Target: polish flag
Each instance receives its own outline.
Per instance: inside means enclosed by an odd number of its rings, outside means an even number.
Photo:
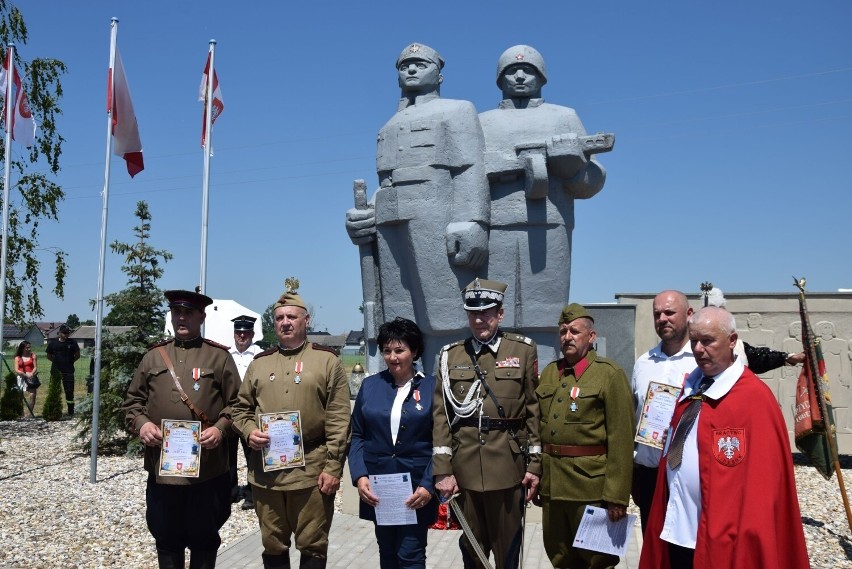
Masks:
[[[25,91],[22,86],[20,76],[11,61],[12,49],[7,49],[6,58],[0,71],[0,90],[5,96],[7,92],[9,69],[11,69],[13,77],[11,95],[14,102],[11,120],[3,121],[7,124],[11,123],[12,127],[11,131],[13,140],[27,147],[34,146],[37,125],[32,115]],[[3,107],[5,115],[5,102]]]
[[[199,89],[199,101],[204,102],[204,109],[202,126],[201,147],[205,147],[207,135],[206,136],[207,114],[207,92],[211,55],[208,51],[208,56],[203,73]],[[224,109],[224,105],[221,91],[217,75],[215,69],[213,71],[213,95],[212,106],[211,127]]]
[[[126,162],[128,172],[132,178],[144,169],[141,139],[128,85],[119,51],[116,46],[114,65],[108,76],[108,110],[111,114],[112,119],[113,153],[123,158]]]

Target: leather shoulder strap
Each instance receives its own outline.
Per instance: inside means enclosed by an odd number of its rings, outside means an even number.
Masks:
[[[171,375],[175,385],[180,395],[181,400],[189,409],[193,415],[198,417],[201,421],[203,426],[209,426],[213,424],[205,413],[199,408],[195,407],[182,388],[174,370],[173,365],[163,344],[156,347]]]

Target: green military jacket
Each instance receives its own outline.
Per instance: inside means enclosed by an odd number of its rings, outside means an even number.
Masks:
[[[486,347],[481,350],[476,360],[499,404],[503,407],[506,419],[521,419],[522,425],[516,432],[519,441],[531,449],[530,462],[525,468],[525,458],[519,446],[507,430],[490,429],[487,433],[474,426],[449,425],[455,414],[444,396],[443,385],[450,389],[456,399],[463,400],[468,394],[477,377],[470,355],[473,351],[471,338],[444,347],[439,355],[435,396],[433,402],[433,448],[433,475],[454,475],[459,486],[464,489],[482,492],[510,488],[518,485],[527,471],[537,475],[541,475],[539,431],[539,405],[535,395],[537,380],[537,348],[532,340],[521,335],[501,332],[502,336],[496,355]],[[484,396],[482,413],[493,419],[500,419],[499,411],[492,398],[480,387],[480,395]],[[451,449],[452,455],[441,450]],[[442,365],[446,353],[446,366]]]
[[[572,501],[604,501],[622,505],[628,505],[632,475],[634,413],[631,387],[624,372],[614,361],[597,356],[596,351],[590,351],[583,360],[589,364],[578,378],[564,360],[552,362],[543,370],[536,393],[541,407],[541,440],[543,445],[549,444],[586,446],[607,445],[607,453],[601,456],[557,457],[542,453],[543,473],[539,491],[545,499]],[[572,399],[572,390],[575,386],[578,390]],[[571,410],[572,401],[576,406],[576,411]]]
[[[173,379],[157,347],[164,347],[171,361],[182,388],[194,406],[203,412],[226,435],[231,427],[232,406],[236,403],[241,378],[227,347],[206,339],[198,338],[189,341],[171,340],[155,345],[146,353],[136,370],[129,386],[123,407],[126,423],[131,433],[136,434],[145,423],[152,422],[159,427],[163,419],[178,420],[199,420],[181,400]],[[157,477],[157,483],[177,485],[193,484],[207,480],[228,471],[229,467],[226,438],[214,449],[201,449],[199,478],[169,477]],[[161,447],[145,446],[144,466],[147,471],[156,475],[159,470]],[[197,383],[192,377],[198,376]]]
[[[321,472],[341,479],[350,437],[350,394],[348,380],[336,352],[331,348],[307,342],[299,348],[293,349],[274,348],[258,354],[247,369],[234,411],[234,427],[246,441],[252,431],[259,428],[257,416],[262,413],[299,410],[300,414],[306,465],[302,467],[267,472],[263,472],[261,452],[252,450],[249,458],[248,479],[250,483],[273,490],[296,490],[315,486]]]

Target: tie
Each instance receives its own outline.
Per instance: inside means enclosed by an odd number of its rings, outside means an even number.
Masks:
[[[667,457],[668,466],[672,469],[679,467],[682,461],[684,443],[687,435],[691,429],[700,410],[703,398],[702,395],[715,381],[711,378],[703,377],[696,392],[690,396],[691,400],[687,408],[684,412],[676,428]]]

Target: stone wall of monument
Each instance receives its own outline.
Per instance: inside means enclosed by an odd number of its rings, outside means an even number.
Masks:
[[[807,292],[807,306],[814,335],[820,338],[829,379],[829,386],[837,429],[840,454],[852,454],[852,293],[815,293]],[[766,346],[778,351],[797,352],[802,351],[798,293],[735,293],[725,292],[726,308],[735,316],[740,337],[752,346]],[[625,294],[615,294],[617,303],[635,305],[635,344],[636,357],[659,342],[653,324],[652,304],[655,293]],[[793,449],[793,413],[796,382],[802,366],[785,366],[759,376],[772,390],[779,402],[789,430]],[[696,309],[703,306],[703,300],[695,293],[689,296],[691,306]]]

